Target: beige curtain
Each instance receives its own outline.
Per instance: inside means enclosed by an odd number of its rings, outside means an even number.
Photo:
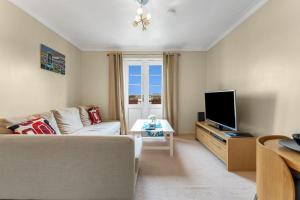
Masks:
[[[109,116],[110,120],[119,120],[121,124],[121,134],[126,134],[127,132],[127,127],[125,119],[124,98],[124,89],[123,68],[123,58],[122,53],[116,52],[118,53],[110,53],[108,54],[109,60]]]
[[[179,54],[175,53],[164,53],[163,56],[164,76],[164,90],[163,99],[164,97],[163,106],[163,117],[168,120],[171,125],[175,131],[175,135],[179,134],[178,133],[178,62]]]

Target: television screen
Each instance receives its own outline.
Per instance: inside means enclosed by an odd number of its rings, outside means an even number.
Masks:
[[[205,107],[206,119],[212,122],[232,130],[237,130],[236,115],[236,106],[235,95],[235,91],[223,91],[219,92],[209,92],[205,93]]]

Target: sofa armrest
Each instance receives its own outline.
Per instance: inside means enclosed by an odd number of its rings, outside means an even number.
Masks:
[[[134,146],[134,138],[126,136],[64,136],[15,136],[0,136],[0,156],[1,160],[0,165],[0,199],[104,199],[133,199],[134,195],[134,176],[135,170],[134,161],[135,157]]]

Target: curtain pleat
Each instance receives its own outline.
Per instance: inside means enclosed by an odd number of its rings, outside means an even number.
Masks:
[[[109,64],[109,116],[110,120],[119,120],[121,124],[121,134],[126,134],[127,132],[127,127],[125,119],[125,113],[124,92],[124,88],[123,67],[123,58],[122,53],[116,52],[118,53],[110,53],[108,54]]]
[[[173,128],[176,136],[178,133],[178,62],[179,54],[175,53],[165,53],[163,54],[163,58],[164,74],[163,72],[164,79],[163,106],[163,117],[168,120],[168,121]]]

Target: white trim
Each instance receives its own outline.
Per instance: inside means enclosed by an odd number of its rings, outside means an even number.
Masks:
[[[136,62],[145,61],[160,61],[163,59],[159,58],[123,58],[124,63],[126,61],[138,61]]]
[[[207,50],[207,48],[201,48],[203,47],[197,48],[188,48],[190,47],[182,48],[166,49],[162,48],[154,49],[148,49],[143,47],[141,48],[80,48],[80,50],[85,52],[94,51],[114,51],[135,52],[149,52],[154,51],[152,52],[163,51],[167,51],[171,52],[175,51],[192,52],[190,51],[201,52],[206,52]],[[149,54],[151,54],[150,52]]]
[[[206,52],[207,51],[208,51],[215,46],[220,42],[234,30],[244,22],[266,4],[269,0],[257,0],[255,1],[241,13],[241,16],[240,16],[238,21],[234,23],[228,28],[215,40],[206,48],[204,48]]]

